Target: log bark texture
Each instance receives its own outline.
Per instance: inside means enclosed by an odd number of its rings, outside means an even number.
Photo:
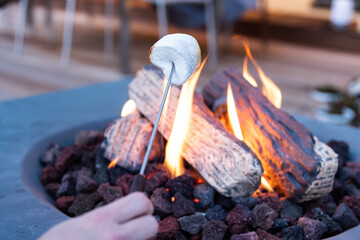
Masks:
[[[203,90],[203,95],[207,105],[213,108],[217,108],[216,112],[222,112],[225,106],[219,103],[226,93],[228,83],[230,81],[234,95],[236,108],[242,131],[245,143],[251,148],[261,161],[264,169],[264,176],[275,190],[286,197],[299,201],[306,201],[318,198],[330,192],[332,188],[335,174],[337,170],[338,164],[337,154],[329,147],[325,144],[321,142],[305,127],[284,111],[276,108],[262,93],[259,89],[252,86],[243,78],[241,73],[234,68],[228,68],[215,76],[212,80]]]
[[[182,151],[182,155],[186,161],[199,171],[203,178],[219,192],[226,196],[247,196],[252,194],[258,187],[260,183],[263,171],[260,162],[256,156],[246,144],[239,140],[216,119],[211,111],[206,107],[200,94],[195,94],[192,109],[191,125]],[[137,73],[136,78],[129,84],[128,91],[129,97],[135,101],[140,112],[148,118],[154,124],[159,110],[160,103],[163,93],[163,74],[152,65],[148,65]],[[180,88],[172,85],[167,105],[159,125],[159,132],[167,139],[169,138],[175,116],[178,101],[180,93]]]
[[[153,126],[149,120],[141,116],[141,115],[138,111],[123,118],[116,119],[112,124],[107,127],[104,133],[105,139],[103,143],[104,150],[104,157],[110,160],[118,159],[117,165],[132,171],[139,171],[148,145],[153,128]],[[164,138],[159,134],[157,134],[154,141],[150,154],[149,161],[153,160],[164,155],[165,149]]]

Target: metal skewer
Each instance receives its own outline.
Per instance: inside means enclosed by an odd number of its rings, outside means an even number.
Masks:
[[[145,171],[149,156],[151,151],[152,145],[156,135],[158,126],[160,121],[163,110],[167,97],[171,84],[172,76],[173,78],[174,68],[174,62],[172,65],[171,72],[169,76],[160,107],[157,117],[150,139],[142,165],[139,174],[135,176],[133,183],[131,187],[130,192],[143,191],[146,179],[145,175]]]

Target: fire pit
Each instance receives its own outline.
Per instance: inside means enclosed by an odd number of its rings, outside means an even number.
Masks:
[[[68,218],[54,207],[54,202],[47,194],[39,179],[41,168],[39,157],[48,147],[50,142],[55,142],[65,145],[71,144],[79,130],[102,129],[111,120],[116,118],[126,100],[126,89],[129,81],[118,82],[80,89],[49,94],[37,97],[1,103],[0,107],[1,115],[7,117],[2,119],[2,130],[0,134],[2,159],[1,164],[2,173],[1,182],[3,191],[0,198],[1,213],[0,220],[2,224],[0,234],[0,238],[19,238],[34,239],[51,226]],[[307,118],[297,117],[297,119],[312,131],[321,140],[325,142],[331,139],[344,140],[350,145],[352,160],[360,162],[360,152],[357,148],[360,142],[359,137],[360,131],[352,128],[324,124]],[[331,239],[358,239],[360,228],[356,227]]]

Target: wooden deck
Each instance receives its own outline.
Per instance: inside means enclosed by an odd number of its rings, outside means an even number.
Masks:
[[[52,46],[47,45],[44,29],[39,26],[34,37],[27,34],[23,56],[17,57],[12,54],[13,34],[9,31],[0,35],[0,101],[8,100],[53,91],[88,85],[102,82],[118,80],[125,75],[118,72],[116,58],[110,62],[105,61],[103,55],[103,28],[98,23],[93,26],[85,26],[81,24],[82,18],[77,17],[77,23],[75,30],[71,66],[65,69],[59,66],[59,62],[61,35],[61,23],[57,30],[56,44]],[[250,43],[254,57],[267,75],[281,88],[283,95],[283,108],[291,112],[311,116],[317,103],[309,98],[309,91],[314,87],[325,84],[330,84],[344,89],[349,81],[360,74],[360,55],[301,46],[271,41],[265,47],[260,40],[250,39]],[[132,35],[131,60],[133,73],[148,62],[148,50],[157,38],[157,29],[155,16],[152,21],[141,22],[138,18],[133,21],[131,27]],[[232,40],[231,52],[220,51],[219,64],[216,68],[206,65],[197,88],[203,87],[213,74],[225,67],[231,65],[241,68],[244,56],[241,40]],[[201,31],[186,31],[187,33],[192,34],[199,40],[202,49],[206,49],[205,33]],[[225,38],[220,35],[220,47],[224,50]],[[170,32],[185,31],[171,26]],[[251,71],[257,78],[256,70],[252,67]]]

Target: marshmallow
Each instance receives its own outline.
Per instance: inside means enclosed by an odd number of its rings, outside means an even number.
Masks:
[[[174,72],[171,80],[171,84],[180,85],[184,84],[199,67],[201,62],[201,51],[198,43],[195,38],[189,35],[185,34],[181,34],[170,34],[165,36],[155,43],[150,50],[150,61],[157,67],[162,70],[167,79],[169,79],[171,70],[174,63]]]

